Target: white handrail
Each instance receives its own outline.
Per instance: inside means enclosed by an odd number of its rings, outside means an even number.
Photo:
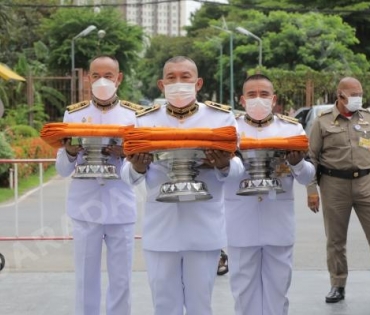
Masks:
[[[14,164],[14,191],[15,213],[15,235],[18,239],[19,235],[19,208],[18,203],[19,199],[18,180],[18,164],[23,163],[39,163],[39,188],[40,192],[39,196],[40,200],[40,215],[41,235],[43,238],[44,234],[44,212],[43,189],[43,163],[48,163],[57,161],[54,159],[0,159],[0,164],[4,164],[8,163]]]
[[[0,236],[0,241],[5,241],[24,240],[22,241],[31,240],[71,240],[74,238],[69,234],[68,227],[68,223],[66,222],[65,230],[62,236],[53,236],[45,235],[44,220],[44,205],[43,182],[44,176],[43,167],[43,163],[47,163],[54,162],[55,164],[56,159],[0,159],[0,164],[4,163],[14,164],[14,192],[15,214],[15,236]],[[18,164],[22,163],[39,163],[39,185],[40,213],[40,218],[41,230],[40,228],[41,236],[19,236],[19,209],[18,174]],[[141,239],[141,235],[135,235],[135,239]]]

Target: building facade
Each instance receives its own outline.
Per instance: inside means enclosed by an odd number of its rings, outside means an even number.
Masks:
[[[116,5],[122,12],[124,17],[127,21],[139,26],[143,27],[146,33],[151,36],[159,35],[176,36],[181,36],[186,34],[183,28],[186,24],[188,19],[190,1],[182,0],[174,0],[170,1],[166,0],[61,0],[61,4],[88,5],[94,5],[98,6],[102,4],[109,4]]]

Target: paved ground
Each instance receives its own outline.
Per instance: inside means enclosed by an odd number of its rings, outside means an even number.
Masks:
[[[13,204],[0,205],[0,253],[6,257],[6,268],[0,272],[0,315],[58,315],[73,314],[73,297],[74,285],[72,241],[3,241],[1,237],[15,236],[15,213],[18,208],[19,236],[40,235],[40,189],[19,202],[18,207]],[[296,190],[297,236],[293,280],[290,292],[290,315],[370,315],[370,271],[369,249],[364,234],[355,215],[351,219],[348,244],[349,266],[351,270],[348,282],[346,300],[337,304],[331,305],[324,303],[324,297],[330,287],[325,260],[325,240],[321,214],[313,214],[305,206],[305,190],[297,185]],[[70,226],[65,215],[65,195],[68,182],[58,177],[43,187],[44,213],[44,235],[53,236],[69,235]],[[133,280],[133,306],[132,315],[152,314],[151,299],[141,249],[141,242],[138,238],[135,243],[135,250]],[[214,315],[233,315],[233,303],[228,284],[228,275],[217,278],[213,299]],[[137,235],[141,235],[141,221],[142,211],[140,211],[139,220],[136,228]],[[138,204],[141,205],[142,190],[138,190]],[[104,286],[106,286],[106,274],[104,270]]]

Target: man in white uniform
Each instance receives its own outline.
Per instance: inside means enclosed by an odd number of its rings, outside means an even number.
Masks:
[[[293,246],[295,237],[294,204],[293,183],[295,178],[300,184],[305,185],[311,181],[314,176],[314,168],[312,164],[304,160],[305,152],[292,151],[287,155],[287,159],[291,175],[280,179],[285,192],[275,196],[267,194],[244,196],[236,195],[241,180],[249,177],[246,173],[237,180],[226,183],[225,196],[226,220],[228,243],[230,282],[232,291],[235,301],[235,311],[237,315],[288,315],[288,304],[287,293],[291,282]],[[241,101],[246,111],[246,115],[237,119],[239,131],[242,136],[260,139],[274,137],[286,137],[303,135],[304,131],[301,125],[289,117],[279,115],[275,116],[271,113],[276,99],[271,81],[263,75],[257,74],[249,77],[244,83]]]
[[[225,246],[226,240],[223,197],[224,191],[223,180],[236,174],[241,174],[244,170],[240,159],[228,153],[216,150],[207,150],[206,155],[212,167],[199,169],[197,180],[205,182],[213,198],[208,201],[164,203],[156,201],[161,185],[170,180],[167,169],[154,163],[148,167],[151,155],[142,153],[127,157],[131,164],[127,163],[122,169],[121,175],[124,180],[137,185],[145,176],[147,192],[143,231],[143,245],[150,287],[151,289],[155,315],[183,315],[185,307],[187,315],[212,315],[211,298],[221,249]],[[184,129],[200,127],[207,128],[216,128],[226,126],[236,126],[236,121],[230,110],[213,103],[208,106],[196,101],[196,94],[202,86],[203,82],[198,76],[196,64],[188,57],[178,56],[167,61],[164,66],[162,79],[158,81],[158,85],[168,101],[166,105],[153,107],[138,117],[138,126],[149,127],[175,127]]]
[[[136,204],[133,188],[118,179],[105,180],[100,178],[94,179],[72,179],[68,194],[67,211],[73,222],[73,228],[75,259],[76,291],[76,315],[100,315],[101,285],[101,265],[102,243],[104,239],[107,249],[107,268],[109,280],[106,303],[106,315],[131,315],[131,303],[130,290],[132,259],[132,252],[134,237],[134,225],[136,218]],[[68,106],[64,116],[64,122],[69,123],[134,125],[136,120],[135,109],[140,109],[140,106],[118,99],[116,91],[124,76],[119,70],[119,64],[115,58],[108,56],[100,56],[91,61],[89,75],[93,96],[91,101],[87,101]],[[57,156],[56,167],[59,174],[66,177],[72,174],[76,165],[83,163],[82,148],[71,144],[70,139],[67,139],[63,148],[59,149]],[[107,151],[110,155],[108,163],[115,165],[117,174],[124,162],[121,145],[109,146]]]

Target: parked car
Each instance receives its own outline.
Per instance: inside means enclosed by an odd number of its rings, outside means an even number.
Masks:
[[[297,110],[294,116],[296,118],[297,118],[302,125],[305,131],[308,136],[310,135],[313,123],[315,119],[320,113],[321,112],[331,108],[334,104],[325,104],[321,105],[315,105],[311,107],[303,107]]]
[[[167,102],[168,101],[164,98],[156,98],[155,100],[154,98],[153,105],[159,105],[161,106],[166,104]]]
[[[294,117],[299,120],[303,127],[305,127],[305,123],[306,119],[308,113],[311,108],[312,107],[301,107],[294,113]]]
[[[151,106],[152,104],[152,102],[148,99],[140,99],[139,102],[140,105],[145,106]]]

